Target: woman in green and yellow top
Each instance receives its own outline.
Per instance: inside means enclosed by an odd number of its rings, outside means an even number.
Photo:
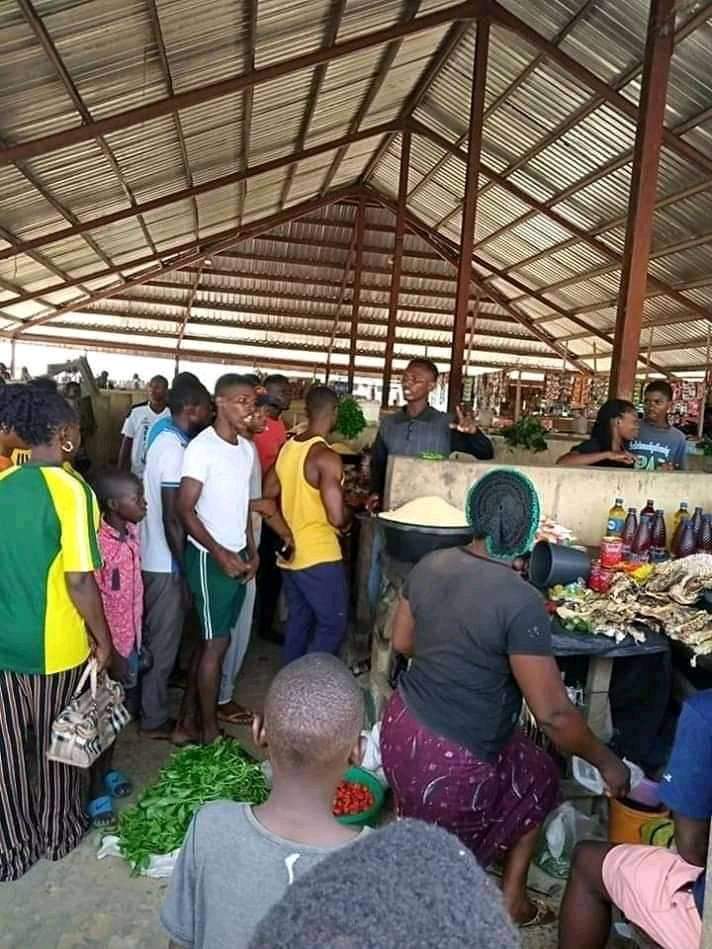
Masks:
[[[61,859],[79,843],[88,825],[82,802],[82,775],[81,770],[46,760],[52,722],[70,700],[92,647],[101,669],[110,661],[111,645],[93,571],[100,566],[95,499],[88,485],[62,467],[63,457],[79,445],[79,427],[75,412],[59,394],[27,385],[7,386],[0,394],[0,421],[32,449],[27,464],[0,471],[0,602],[3,612],[0,628],[0,882],[20,878],[39,858]]]
[[[281,562],[288,613],[284,652],[287,663],[311,651],[338,653],[346,633],[348,613],[347,587],[338,533],[350,522],[350,513],[343,502],[343,468],[340,456],[330,449],[325,439],[335,425],[338,401],[335,392],[326,386],[313,386],[306,397],[307,430],[284,445],[267,479],[265,497],[280,497],[282,514],[294,538],[294,550],[291,559]]]

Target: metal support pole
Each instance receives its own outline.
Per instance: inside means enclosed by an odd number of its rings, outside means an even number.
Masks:
[[[662,142],[669,70],[674,46],[674,19],[676,0],[651,0],[640,101],[639,120],[636,136],[627,223],[610,380],[610,395],[628,399],[632,396],[637,368],[644,305],[647,287],[649,254],[653,229],[660,147]]]
[[[389,399],[393,357],[401,278],[406,205],[408,188],[411,136],[410,131],[404,131],[401,140],[401,150],[398,201],[394,247],[394,254],[390,293],[388,326],[384,360],[382,399],[381,403],[384,408],[389,405]]]
[[[475,228],[486,85],[490,27],[489,19],[480,19],[478,23],[473,70],[469,124],[469,135],[458,271],[455,313],[448,399],[448,407],[452,412],[461,400],[463,371],[463,362],[472,271],[472,258]]]
[[[353,393],[354,386],[356,353],[357,349],[361,283],[362,260],[365,226],[365,201],[363,197],[359,200],[356,215],[356,240],[352,303],[351,336],[350,341],[348,371],[348,391]]]

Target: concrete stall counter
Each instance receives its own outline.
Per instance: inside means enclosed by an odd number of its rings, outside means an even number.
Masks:
[[[712,509],[712,476],[702,472],[644,472],[588,467],[581,468],[524,465],[516,467],[531,478],[539,493],[543,513],[573,531],[578,543],[596,547],[604,532],[607,513],[616,497],[623,497],[625,506],[643,507],[650,497],[671,519],[682,500],[689,502],[690,508],[700,504],[708,511]],[[385,509],[394,509],[418,497],[437,495],[457,507],[463,508],[469,488],[489,470],[509,465],[459,461],[434,462],[396,456],[389,460],[385,497]]]

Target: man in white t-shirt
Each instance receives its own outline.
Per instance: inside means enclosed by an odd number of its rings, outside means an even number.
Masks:
[[[209,423],[212,411],[209,393],[194,375],[186,373],[176,377],[169,396],[170,418],[150,446],[146,459],[144,487],[148,510],[141,527],[141,553],[144,589],[144,642],[153,654],[153,665],[141,677],[141,731],[144,737],[169,740],[175,723],[168,717],[168,682],[179,649],[187,604],[189,599],[184,570],[185,534],[177,512],[176,500],[182,472],[184,452],[192,437]]]
[[[185,452],[181,484],[178,496],[178,511],[188,538],[185,557],[186,573],[201,627],[202,639],[193,658],[179,724],[172,740],[178,744],[199,741],[207,745],[219,737],[216,708],[223,658],[230,642],[230,634],[238,618],[245,598],[247,583],[255,576],[259,562],[249,515],[251,475],[254,457],[252,444],[238,434],[255,410],[255,389],[240,375],[228,374],[218,380],[215,393],[217,416],[214,423],[193,440]]]
[[[131,409],[124,423],[121,433],[123,437],[120,449],[118,464],[124,470],[130,470],[139,478],[143,477],[146,455],[148,433],[155,422],[171,414],[167,405],[169,385],[165,377],[159,375],[152,378],[148,385],[148,401],[136,404]]]

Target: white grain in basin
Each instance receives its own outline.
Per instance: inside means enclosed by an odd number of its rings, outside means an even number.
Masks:
[[[468,528],[467,520],[464,512],[437,496],[426,496],[408,502],[395,510],[381,514],[382,519],[398,523],[437,528]]]

